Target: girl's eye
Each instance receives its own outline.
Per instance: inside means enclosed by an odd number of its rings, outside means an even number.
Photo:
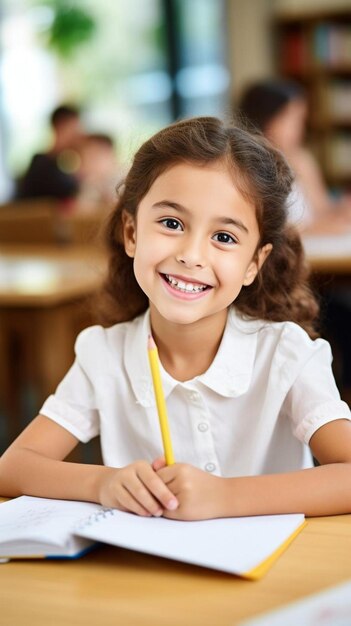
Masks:
[[[223,232],[219,232],[214,235],[213,238],[216,241],[223,244],[228,244],[237,243],[233,236],[232,236],[227,233]]]
[[[180,222],[176,219],[172,218],[166,218],[160,221],[166,228],[173,230],[182,230],[182,226]]]

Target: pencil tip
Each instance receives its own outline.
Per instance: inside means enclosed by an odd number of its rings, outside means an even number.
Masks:
[[[151,334],[149,334],[148,337],[148,348],[149,350],[157,348],[153,338]]]

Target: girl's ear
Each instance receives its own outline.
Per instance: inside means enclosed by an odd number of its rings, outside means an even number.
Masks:
[[[269,243],[259,249],[254,259],[252,260],[247,269],[243,283],[243,285],[247,286],[253,283],[259,271],[272,250],[273,246]]]
[[[123,235],[125,251],[129,257],[134,258],[136,245],[136,229],[135,218],[131,214],[124,210],[122,215],[123,231]]]

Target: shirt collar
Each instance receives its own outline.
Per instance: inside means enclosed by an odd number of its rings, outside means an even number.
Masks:
[[[262,324],[254,320],[246,320],[238,315],[233,306],[229,311],[225,330],[217,353],[212,363],[207,371],[203,374],[197,377],[197,380],[220,395],[227,397],[236,397],[241,395],[247,391],[252,377],[257,344],[257,330]]]
[[[215,392],[225,397],[238,397],[247,391],[252,377],[257,344],[257,332],[262,323],[257,321],[243,318],[238,315],[233,307],[231,307],[220,346],[213,362],[205,373],[186,383],[181,383],[170,376],[164,369],[160,362],[160,369],[165,399],[169,396],[177,385],[187,385],[193,383],[201,383]],[[150,315],[148,310],[145,314],[137,318],[130,323],[127,331],[125,349],[125,365],[130,382],[139,404],[145,407],[155,407],[155,402],[152,381],[147,352],[147,340],[150,333]]]
[[[138,403],[145,407],[152,407],[156,406],[147,349],[148,336],[151,334],[150,319],[150,313],[148,309],[143,315],[133,320],[130,324],[127,331],[125,349],[125,365],[130,382],[137,399]],[[174,388],[179,382],[172,378],[164,369],[160,362],[160,371],[165,398],[167,398]]]

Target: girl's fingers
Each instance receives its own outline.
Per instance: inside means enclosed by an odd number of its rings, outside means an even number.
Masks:
[[[130,466],[116,471],[116,481],[112,481],[111,490],[112,501],[115,501],[117,506],[121,507],[125,510],[141,515],[161,516],[166,509],[172,511],[178,508],[179,504],[175,496],[162,479],[156,472],[149,463],[143,461],[136,462]],[[162,466],[164,463],[163,459],[157,459]]]
[[[147,489],[149,493],[153,495],[161,505],[161,507],[170,510],[175,510],[179,504],[176,498],[170,489],[166,485],[163,481],[155,472],[151,467],[146,467],[143,471],[138,474],[138,476],[143,483]]]
[[[126,502],[130,502],[130,497],[132,497],[139,506],[150,515],[155,516],[161,516],[163,512],[163,508],[157,500],[147,488],[140,477],[136,475],[129,478],[128,482],[122,483],[122,493],[118,495],[118,500],[126,507]],[[135,508],[129,509],[136,513]]]
[[[166,462],[164,457],[160,457],[156,459],[155,459],[152,464],[152,469],[153,467],[154,471],[157,471],[162,468],[166,466]]]
[[[118,507],[120,510],[136,514],[140,516],[151,517],[151,513],[142,506],[125,487],[121,493],[118,498]]]

